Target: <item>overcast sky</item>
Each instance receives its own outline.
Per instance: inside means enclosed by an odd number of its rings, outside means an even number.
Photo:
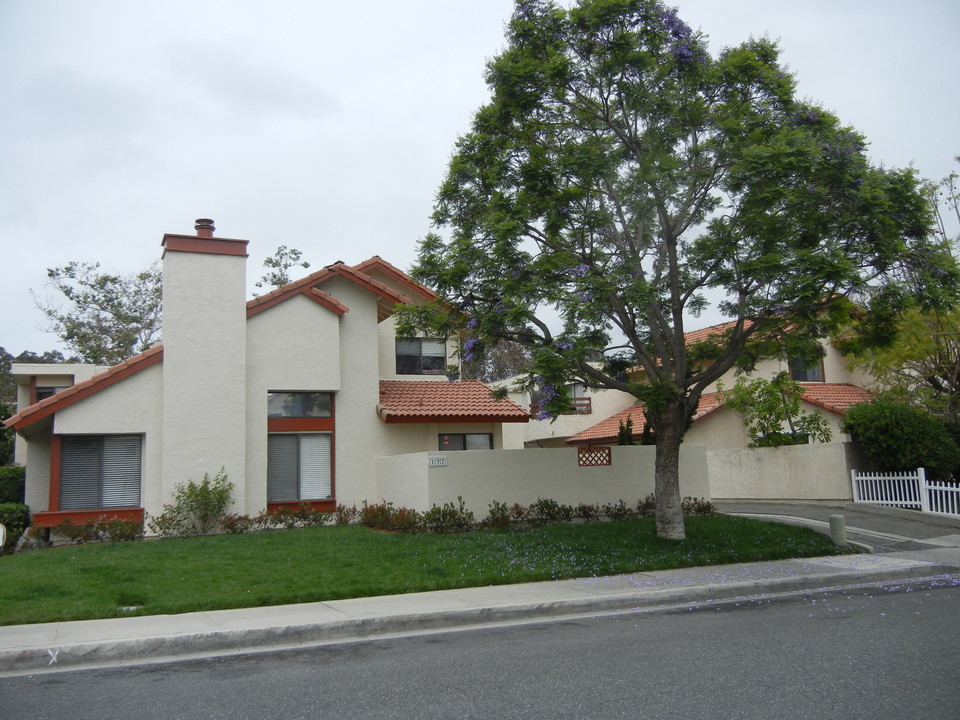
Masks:
[[[39,352],[58,347],[29,291],[45,294],[46,268],[72,261],[99,261],[108,270],[136,272],[158,257],[163,233],[192,233],[195,217],[214,218],[219,236],[250,239],[249,284],[262,274],[262,261],[281,244],[300,249],[315,268],[340,260],[353,264],[376,254],[406,270],[414,260],[417,240],[428,232],[433,200],[457,136],[467,131],[473,112],[487,100],[483,64],[503,47],[503,28],[513,0],[370,0],[356,4],[318,0],[173,0],[151,3],[122,0],[0,0],[0,345],[14,354],[27,349]],[[957,168],[952,157],[960,152],[958,93],[960,3],[952,0],[676,0],[682,19],[709,35],[711,51],[763,34],[780,41],[788,68],[798,76],[800,94],[824,105],[866,135],[872,160],[890,166],[914,165],[924,177],[939,178]]]

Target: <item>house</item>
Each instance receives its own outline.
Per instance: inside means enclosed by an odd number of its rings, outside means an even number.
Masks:
[[[537,421],[511,427],[506,431],[526,447],[550,447],[608,445],[616,444],[620,426],[630,420],[635,440],[639,442],[645,425],[644,412],[632,395],[621,391],[589,388],[575,382],[566,388],[573,401],[572,411],[553,420]],[[849,369],[842,356],[831,342],[823,341],[823,355],[819,362],[809,366],[775,359],[762,360],[748,377],[768,379],[786,370],[803,388],[802,411],[823,413],[835,439],[843,439],[840,425],[844,411],[853,405],[871,400],[873,396],[868,389],[873,379],[860,371]],[[704,445],[708,450],[746,448],[750,441],[740,415],[724,406],[718,386],[732,388],[736,381],[734,371],[730,371],[703,394],[684,439],[684,443]],[[508,397],[522,407],[528,407],[533,418],[537,415],[538,401],[535,392],[518,389],[517,378],[509,378],[493,385],[508,387]],[[690,345],[723,333],[732,323],[723,323],[686,333],[686,343]]]
[[[378,458],[415,452],[512,447],[508,424],[529,422],[528,412],[509,400],[495,400],[482,382],[448,382],[446,372],[456,346],[442,338],[396,338],[392,316],[397,303],[423,303],[435,298],[430,291],[378,256],[353,266],[337,262],[263,296],[246,301],[247,241],[214,236],[213,221],[202,219],[196,222],[196,235],[163,235],[163,343],[114,367],[14,365],[20,397],[17,414],[5,422],[18,433],[17,461],[27,467],[26,499],[37,525],[52,526],[67,518],[79,522],[106,514],[143,521],[144,513],[159,514],[179,484],[224,470],[233,485],[233,512],[250,514],[307,503],[321,510],[378,499],[373,461]]]
[[[803,393],[801,408],[804,413],[817,412],[824,416],[834,439],[842,439],[841,422],[844,412],[855,404],[870,401],[874,396],[868,389],[873,379],[861,371],[849,368],[834,344],[825,339],[821,344],[823,354],[817,363],[809,364],[772,358],[761,361],[747,377],[769,379],[785,371],[800,385]],[[709,451],[747,448],[750,440],[740,414],[724,406],[721,387],[732,388],[736,381],[735,372],[731,370],[706,390],[700,399],[683,442],[704,445]],[[639,440],[645,426],[645,418],[641,406],[631,405],[565,439],[565,444],[577,446],[599,445],[616,443],[620,426],[630,419],[635,440]],[[719,335],[729,328],[731,323],[721,324],[686,333],[685,340],[688,345]]]

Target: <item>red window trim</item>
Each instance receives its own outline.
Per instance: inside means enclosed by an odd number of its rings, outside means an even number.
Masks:
[[[283,507],[295,511],[304,503],[309,504],[311,508],[326,512],[336,510],[336,447],[335,416],[336,394],[331,391],[331,411],[329,417],[286,418],[280,417],[268,418],[267,425],[268,434],[275,433],[329,432],[331,437],[330,444],[331,466],[330,470],[331,490],[331,498],[322,500],[306,500],[267,502],[267,513],[274,513]]]

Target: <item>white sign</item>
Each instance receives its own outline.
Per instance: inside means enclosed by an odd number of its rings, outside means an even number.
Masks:
[[[428,456],[428,467],[440,467],[447,466],[447,457],[444,455],[437,454],[433,454]]]

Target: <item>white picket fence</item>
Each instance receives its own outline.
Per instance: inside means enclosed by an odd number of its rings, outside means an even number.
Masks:
[[[861,503],[916,509],[929,513],[960,517],[960,484],[953,482],[928,480],[922,467],[910,472],[865,473],[852,470],[851,474],[853,498],[855,503]]]

